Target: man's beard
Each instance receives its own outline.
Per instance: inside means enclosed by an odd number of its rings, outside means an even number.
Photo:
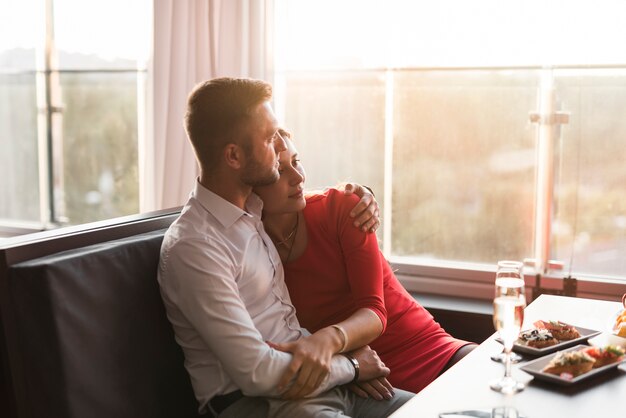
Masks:
[[[272,185],[280,178],[278,172],[275,166],[265,170],[262,165],[256,160],[252,154],[245,156],[249,159],[241,178],[242,182],[247,185],[252,187]]]

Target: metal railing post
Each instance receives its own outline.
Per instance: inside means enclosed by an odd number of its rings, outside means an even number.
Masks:
[[[554,151],[557,138],[557,125],[568,123],[569,117],[567,113],[557,111],[556,94],[552,69],[545,69],[542,74],[538,97],[539,113],[530,113],[530,121],[538,124],[537,137],[537,166],[535,212],[534,258],[526,260],[527,264],[533,265],[537,275],[545,275],[549,270],[562,268],[562,263],[550,260],[551,252],[551,227],[553,219],[554,195],[554,176],[555,164]]]

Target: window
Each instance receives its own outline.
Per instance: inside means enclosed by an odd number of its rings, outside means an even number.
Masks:
[[[445,0],[438,2],[385,1],[276,1],[276,106],[279,117],[293,133],[307,171],[308,187],[322,187],[339,179],[359,181],[376,189],[383,205],[383,228],[378,232],[385,252],[411,284],[412,276],[422,276],[425,282],[414,289],[450,293],[442,278],[481,283],[492,280],[493,266],[498,259],[526,259],[544,276],[609,279],[626,284],[626,263],[623,258],[626,239],[626,172],[620,164],[626,152],[626,129],[620,113],[626,99],[626,61],[614,46],[617,40],[626,39],[626,30],[617,17],[626,13],[626,3],[604,0],[589,8],[586,1],[518,2]],[[491,297],[492,287],[483,287],[474,294]],[[582,293],[593,297],[604,291],[596,288]]]
[[[571,114],[569,124],[564,127],[560,140],[556,182],[555,205],[556,209],[553,224],[553,250],[556,258],[570,264],[572,270],[588,275],[609,277],[613,276],[626,277],[626,260],[623,256],[626,252],[626,170],[622,162],[626,157],[626,121],[619,114],[626,104],[626,66],[592,71],[581,69],[567,69],[555,71],[556,88],[564,106]]]
[[[27,22],[35,19],[30,10],[33,1],[2,3],[0,15],[0,130],[0,165],[4,174],[0,177],[0,219],[10,219],[22,223],[39,221],[39,185],[37,155],[37,125],[36,58],[34,51],[37,40],[36,31],[32,31],[28,25],[21,25],[17,22]]]
[[[0,180],[0,221],[4,226],[19,225],[34,229],[40,229],[55,225],[76,224],[135,213],[139,210],[138,177],[138,143],[145,106],[145,84],[151,20],[151,3],[146,0],[131,3],[120,0],[96,3],[73,0],[29,0],[0,4],[0,26],[3,32],[0,38],[0,144],[2,151],[0,164],[6,168]]]

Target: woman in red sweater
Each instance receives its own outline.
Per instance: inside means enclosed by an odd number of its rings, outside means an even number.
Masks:
[[[280,154],[280,179],[273,185],[254,188],[256,193],[264,200],[263,221],[266,231],[275,244],[284,266],[286,282],[301,325],[316,335],[294,343],[273,344],[278,348],[295,354],[299,351],[317,355],[322,363],[338,352],[347,352],[368,344],[391,370],[388,381],[395,387],[417,393],[437,377],[441,372],[467,354],[476,345],[450,337],[427,311],[403,288],[380,251],[375,234],[363,232],[354,227],[350,212],[357,201],[355,196],[347,196],[342,192],[332,189],[305,197],[303,193],[305,174],[291,139],[286,139],[288,149]],[[393,393],[387,380],[381,379],[352,388],[359,394],[377,397]]]

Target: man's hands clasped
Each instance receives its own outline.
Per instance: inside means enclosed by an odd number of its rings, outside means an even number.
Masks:
[[[365,346],[350,353],[359,363],[360,372],[358,381],[348,385],[349,389],[359,396],[366,398],[371,397],[377,400],[387,399],[391,399],[394,394],[393,388],[386,378],[390,374],[390,369],[385,366],[375,351],[368,346]]]
[[[297,399],[307,396],[320,386],[330,372],[332,358],[338,349],[329,342],[328,335],[324,335],[324,329],[315,334],[305,337],[293,342],[279,343],[267,342],[271,347],[278,350],[291,353],[293,358],[290,364],[278,383],[278,390],[282,392],[282,399]],[[386,378],[391,370],[385,366],[375,351],[367,345],[349,353],[359,362],[359,381],[348,384],[348,388],[360,397],[371,397],[377,400],[390,399],[394,394],[392,386]]]

